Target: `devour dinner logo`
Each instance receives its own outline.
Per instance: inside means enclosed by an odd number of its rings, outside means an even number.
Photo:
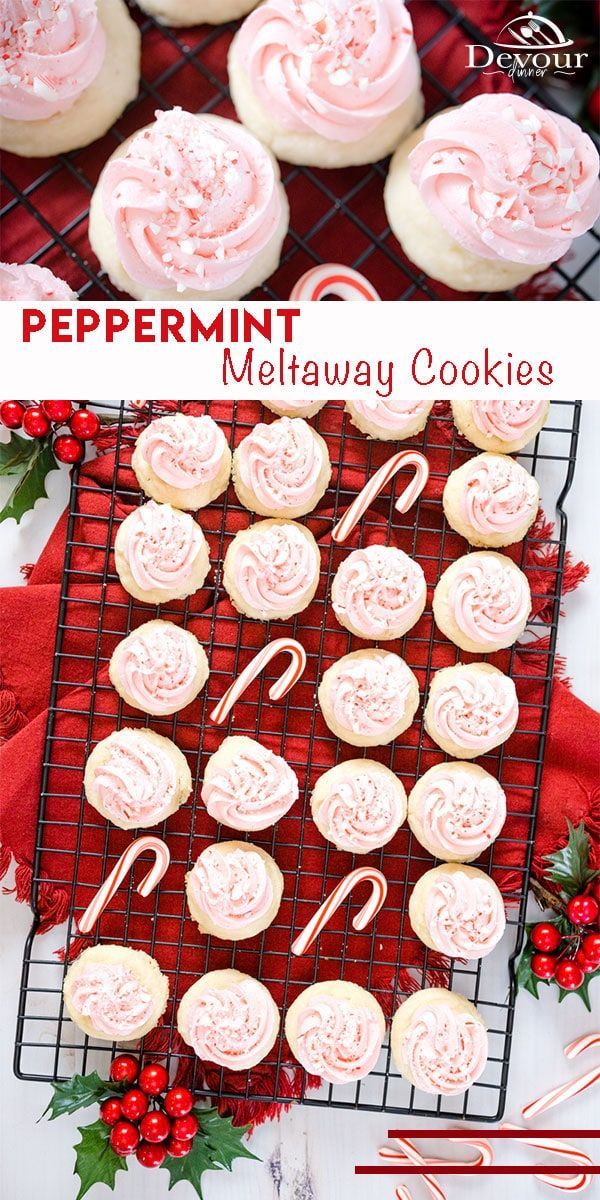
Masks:
[[[493,45],[473,44],[468,45],[468,68],[473,69],[481,68],[484,74],[504,73],[515,79],[540,78],[547,74],[572,75],[582,66],[589,55],[585,52],[571,50],[574,44],[551,19],[530,12],[511,19],[501,30]]]

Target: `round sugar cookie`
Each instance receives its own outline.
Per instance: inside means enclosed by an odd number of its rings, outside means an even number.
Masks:
[[[227,550],[224,562],[223,583],[232,603],[237,610],[247,616],[261,621],[284,620],[308,607],[318,588],[321,561],[318,546],[311,532],[304,526],[288,520],[272,519],[258,522],[237,533]]]
[[[428,988],[416,992],[401,1004],[393,1018],[390,1038],[393,1061],[400,1074],[418,1090],[434,1095],[453,1096],[462,1094],[481,1076],[486,1067],[489,1049],[487,1029],[476,1007],[461,994],[442,988]]]
[[[125,590],[136,599],[154,605],[191,596],[202,587],[210,569],[207,543],[200,527],[189,514],[174,508],[168,504],[159,504],[151,500],[131,512],[118,528],[114,546],[115,566],[121,583]]]
[[[255,978],[233,969],[208,972],[195,982],[184,995],[178,1009],[177,1024],[180,1035],[202,1061],[208,1061],[233,1071],[247,1071],[268,1057],[277,1039],[280,1022],[278,1009],[268,989]]]
[[[176,412],[152,421],[138,436],[132,458],[132,466],[142,490],[155,501],[169,504],[176,508],[193,511],[204,507],[223,493],[229,484],[232,458],[224,433],[208,414],[198,416]]]
[[[169,991],[168,979],[161,971],[157,962],[145,952],[120,945],[96,945],[85,949],[69,967],[63,985],[64,1003],[70,1018],[87,1036],[104,1041],[129,1042],[140,1039],[157,1025],[166,1008]]]
[[[259,847],[240,841],[227,841],[213,844],[205,848],[186,877],[186,896],[189,909],[201,932],[215,936],[225,941],[235,941],[253,938],[273,923],[278,911],[283,893],[283,877],[273,858]]]
[[[325,671],[318,689],[318,699],[326,723],[335,736],[352,745],[359,746],[385,745],[396,739],[412,722],[419,703],[419,691],[416,677],[401,657],[391,652],[377,649],[364,649],[345,655]]]
[[[348,981],[332,980],[312,985],[304,989],[288,1009],[285,1022],[285,1033],[293,1055],[308,1073],[317,1075],[330,1084],[344,1085],[362,1079],[373,1070],[378,1060],[385,1031],[385,1018],[380,1005],[373,995],[361,987]]]
[[[185,756],[171,740],[148,729],[125,727],[111,734],[96,745],[85,764],[84,783],[86,799],[105,818],[122,829],[150,828],[164,821],[186,801],[192,790],[191,773]]]

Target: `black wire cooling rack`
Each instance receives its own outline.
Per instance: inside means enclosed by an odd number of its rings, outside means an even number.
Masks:
[[[150,725],[185,748],[195,783],[191,799],[157,832],[168,841],[173,864],[151,898],[142,902],[130,882],[120,890],[94,930],[94,939],[147,949],[170,977],[171,991],[160,1048],[186,1070],[197,1093],[235,1100],[289,1101],[289,1051],[280,1037],[262,1072],[231,1079],[215,1068],[210,1076],[175,1035],[178,1001],[204,971],[231,966],[257,976],[269,987],[283,1014],[301,989],[318,980],[348,976],[370,989],[390,1014],[402,999],[407,971],[419,988],[439,961],[419,943],[405,918],[411,885],[434,862],[405,827],[369,862],[382,868],[390,885],[386,906],[372,927],[357,935],[349,923],[365,893],[342,907],[307,956],[290,956],[289,943],[333,885],[360,861],[323,842],[310,815],[308,797],[318,775],[337,761],[361,755],[330,735],[315,701],[315,682],[338,656],[364,645],[337,625],[329,603],[331,576],[349,549],[331,543],[330,529],[366,478],[390,455],[390,444],[369,441],[356,431],[337,403],[328,404],[314,421],[328,443],[334,469],[331,488],[307,522],[322,548],[322,577],[314,602],[295,619],[266,626],[237,616],[226,600],[221,581],[222,559],[233,532],[251,521],[232,490],[198,515],[209,542],[215,582],[189,600],[161,606],[160,615],[194,628],[208,650],[212,674],[196,704],[171,718],[150,719],[122,704],[107,679],[107,662],[120,637],[159,612],[130,598],[118,584],[111,547],[117,525],[131,506],[144,501],[128,465],[136,431],[122,402],[93,406],[116,423],[114,469],[105,451],[103,474],[92,479],[85,467],[74,469],[68,516],[67,543],[45,751],[34,872],[34,922],[25,947],[14,1068],[19,1078],[52,1081],[95,1068],[105,1078],[115,1046],[87,1039],[69,1020],[61,1000],[65,967],[39,930],[38,900],[44,888],[69,889],[86,871],[87,884],[78,884],[67,919],[65,946],[78,953],[77,918],[132,836],[106,823],[83,798],[83,766],[94,744],[117,727]],[[477,963],[454,960],[445,982],[475,1002],[490,1031],[490,1056],[485,1073],[464,1096],[449,1099],[416,1092],[393,1068],[387,1039],[374,1072],[358,1084],[308,1091],[304,1076],[299,1096],[305,1103],[485,1122],[500,1119],[505,1105],[515,1001],[513,963],[522,941],[537,801],[540,787],[564,564],[567,521],[563,505],[574,475],[581,402],[554,402],[547,425],[520,459],[539,479],[547,515],[557,514],[556,532],[540,529],[515,550],[521,566],[535,554],[540,603],[519,647],[491,657],[514,677],[520,700],[519,727],[506,746],[480,760],[507,789],[511,837],[505,831],[480,862],[496,879],[509,863],[514,889],[505,938],[490,957]],[[207,843],[232,836],[209,820],[199,796],[206,759],[229,732],[255,736],[288,760],[300,780],[300,800],[274,829],[251,835],[251,840],[276,857],[284,876],[284,900],[274,925],[257,938],[231,945],[200,935],[186,909],[182,876]],[[422,563],[430,594],[442,571],[468,547],[443,519],[440,492],[447,474],[476,451],[458,436],[446,407],[438,404],[425,432],[409,442],[429,455],[438,498],[423,496],[406,516],[400,518],[387,491],[362,520],[359,545],[382,533]],[[277,664],[248,691],[222,730],[207,719],[212,707],[259,646],[281,634],[300,638],[308,653],[307,674],[280,705],[268,705],[269,680],[277,676]],[[385,643],[403,655],[417,675],[423,700],[435,667],[459,660],[459,652],[435,629],[429,605],[420,621],[399,643]],[[423,732],[421,704],[415,725],[392,745],[367,752],[394,769],[409,790],[426,769],[445,758]],[[255,425],[259,408],[250,400],[228,415],[232,447]],[[356,462],[350,480],[338,466]],[[153,417],[151,403],[136,427]]]
[[[28,160],[4,155],[0,216],[3,260],[23,262],[27,260],[50,268],[89,301],[120,297],[96,261],[87,238],[89,200],[102,167],[119,142],[152,120],[156,109],[179,105],[190,110],[235,117],[227,86],[226,58],[235,25],[175,32],[144,16],[132,4],[132,13],[142,29],[143,67],[139,96],[105,137],[88,148],[49,160]],[[316,263],[341,260],[366,273],[386,300],[447,300],[486,299],[489,295],[457,293],[424,275],[403,254],[388,225],[383,205],[383,186],[388,164],[334,171],[284,166],[283,177],[291,208],[291,226],[278,270],[264,286],[252,293],[252,299],[285,300],[298,277]],[[468,99],[480,91],[480,71],[466,69],[463,43],[458,53],[456,38],[489,44],[488,40],[447,0],[413,0],[410,6],[420,56],[427,116]],[[552,300],[589,300],[597,298],[600,236],[593,230],[579,238],[562,261],[527,285],[488,298]],[[532,80],[521,92],[558,111],[563,111],[554,95],[550,97]]]

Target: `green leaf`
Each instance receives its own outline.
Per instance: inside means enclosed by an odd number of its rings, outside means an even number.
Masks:
[[[528,938],[526,946],[523,950],[518,962],[515,974],[516,991],[525,990],[529,992],[537,999],[539,999],[539,993],[538,988],[541,981],[533,973],[531,969],[531,960],[535,950]],[[527,935],[532,926],[527,926]]]
[[[583,822],[575,829],[568,820],[568,844],[560,850],[545,856],[547,862],[551,865],[547,873],[550,880],[559,886],[567,898],[580,894],[599,873],[589,867],[589,839]]]
[[[100,1119],[90,1125],[78,1128],[82,1140],[75,1146],[76,1160],[74,1172],[79,1178],[80,1185],[76,1200],[80,1200],[97,1183],[104,1183],[113,1191],[118,1170],[127,1170],[127,1160],[114,1152],[109,1143],[110,1129]]]
[[[583,983],[579,989],[569,991],[559,988],[559,1004],[568,996],[571,995],[578,996],[584,1004],[589,1013],[592,1011],[591,1006],[591,1002],[589,994],[589,986],[591,981],[600,975],[600,967],[599,969],[586,975]]]
[[[167,1158],[161,1166],[170,1174],[169,1191],[178,1183],[183,1181],[191,1185],[201,1200],[203,1196],[201,1182],[204,1171],[223,1169],[231,1171],[235,1158],[257,1159],[242,1141],[249,1127],[234,1127],[230,1118],[221,1116],[216,1109],[195,1108],[194,1112],[199,1121],[199,1131],[194,1139],[190,1153],[184,1158]]]
[[[37,499],[46,496],[45,481],[49,472],[59,468],[49,442],[41,440],[33,443],[35,449],[19,478],[4,507],[0,512],[0,522],[13,517],[19,525],[24,514],[33,508]]]
[[[21,474],[35,455],[38,445],[35,440],[23,438],[13,431],[8,442],[0,443],[0,476],[6,476]]]
[[[48,1119],[52,1120],[62,1115],[73,1113],[94,1103],[99,1103],[111,1096],[120,1095],[122,1091],[121,1086],[101,1080],[96,1071],[84,1076],[76,1074],[66,1082],[53,1084],[53,1095],[42,1115],[50,1114]]]

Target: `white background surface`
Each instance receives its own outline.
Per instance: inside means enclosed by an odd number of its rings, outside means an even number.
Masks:
[[[352,1172],[355,1163],[375,1162],[377,1147],[385,1141],[387,1127],[402,1120],[375,1113],[338,1112],[297,1106],[280,1120],[256,1131],[250,1145],[263,1163],[240,1162],[232,1175],[204,1175],[205,1200],[358,1200],[393,1200],[395,1182],[390,1178],[357,1179]],[[94,1110],[55,1122],[35,1124],[49,1097],[49,1086],[17,1081],[12,1074],[12,1057],[22,945],[31,919],[28,908],[4,897],[0,902],[3,987],[0,993],[0,1065],[3,1071],[0,1097],[4,1146],[1,1193],[7,1200],[30,1200],[41,1193],[45,1200],[72,1200],[78,1191],[72,1175],[77,1124],[94,1118]],[[598,583],[600,568],[600,542],[598,536],[598,468],[600,445],[600,402],[584,402],[579,458],[574,484],[567,502],[570,550],[591,565],[591,579],[565,601],[565,615],[560,628],[559,651],[565,655],[577,695],[596,707],[600,706],[599,676]],[[538,1003],[528,995],[518,997],[506,1119],[518,1123],[522,1105],[547,1088],[572,1077],[599,1060],[590,1054],[569,1065],[562,1057],[562,1047],[574,1037],[600,1028],[600,985],[593,984],[594,1013],[589,1016],[577,998],[570,997],[559,1007],[549,989]],[[50,500],[39,502],[33,519],[29,515],[18,530],[12,521],[1,526],[2,549],[0,584],[20,583],[19,566],[36,558],[67,497],[67,478],[63,472],[49,476]],[[133,1161],[127,1175],[120,1174],[114,1195],[122,1200],[158,1200],[167,1196],[168,1175],[144,1170]],[[600,1127],[600,1089],[547,1114],[545,1128]],[[458,1178],[446,1180],[449,1200],[459,1197],[498,1200],[507,1193],[504,1180],[467,1181]],[[510,1184],[515,1200],[533,1200],[553,1193],[533,1179],[520,1178]],[[415,1199],[428,1195],[421,1181],[410,1183]],[[173,1200],[193,1196],[188,1186],[177,1185]],[[498,1155],[504,1162],[516,1160],[504,1148]],[[110,1194],[99,1188],[91,1194],[94,1200]],[[586,1195],[599,1195],[597,1178]],[[523,1159],[532,1162],[532,1151],[522,1150]]]

